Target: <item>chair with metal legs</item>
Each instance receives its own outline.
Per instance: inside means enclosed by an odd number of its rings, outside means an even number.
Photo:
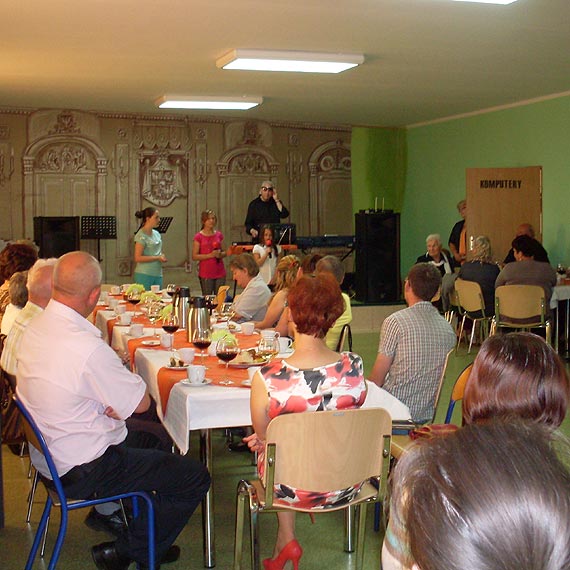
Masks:
[[[68,521],[68,512],[74,510],[112,501],[117,501],[127,498],[133,499],[133,512],[136,517],[138,513],[137,499],[142,500],[146,505],[147,511],[148,553],[148,570],[155,570],[155,547],[154,510],[151,498],[148,493],[141,491],[134,491],[113,496],[81,500],[68,500],[46,442],[36,423],[23,403],[15,395],[14,400],[23,417],[24,430],[29,445],[42,454],[50,474],[51,479],[40,475],[40,479],[46,488],[47,496],[45,507],[37,530],[34,539],[26,565],[24,570],[31,570],[35,560],[40,543],[46,532],[52,506],[60,507],[61,511],[60,524],[54,548],[48,565],[47,570],[54,570],[58,561],[67,529]]]

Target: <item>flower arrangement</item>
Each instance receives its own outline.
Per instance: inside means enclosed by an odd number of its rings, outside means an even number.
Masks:
[[[135,292],[142,293],[146,290],[143,284],[134,283],[134,284],[129,285],[125,293],[128,295],[129,294]]]

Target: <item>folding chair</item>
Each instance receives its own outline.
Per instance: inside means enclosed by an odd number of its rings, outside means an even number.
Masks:
[[[335,511],[358,505],[359,511],[356,570],[361,570],[363,566],[365,528],[367,503],[381,501],[384,497],[389,466],[391,429],[391,418],[386,410],[376,408],[353,410],[290,414],[280,416],[271,421],[267,429],[266,444],[265,481],[250,481],[243,480],[238,483],[234,560],[234,570],[241,570],[244,512],[247,499],[250,514],[251,552],[251,566],[253,570],[260,570],[260,547],[258,515],[265,512],[292,511],[315,513]],[[325,508],[301,508],[291,504],[276,504],[274,490],[278,485],[319,492],[347,489],[362,483],[362,487],[356,495],[339,505]]]
[[[352,352],[352,334],[351,329],[349,324],[345,324],[342,328],[340,334],[336,349],[336,352],[342,352],[346,343],[348,342],[348,350]]]
[[[545,328],[546,342],[551,346],[551,322],[547,317],[547,309],[544,289],[540,286],[534,285],[505,285],[498,287],[495,291],[495,318],[491,327],[491,334],[495,333],[497,327],[513,328],[520,330],[530,330],[534,328]]]
[[[481,288],[478,282],[468,281],[458,278],[455,282],[455,289],[459,303],[459,311],[462,316],[456,349],[458,350],[463,334],[466,319],[472,320],[472,328],[468,351],[470,353],[475,336],[477,325],[479,323],[481,342],[488,336],[489,326],[491,316],[485,315],[485,304]]]
[[[139,498],[146,502],[147,507],[148,557],[148,570],[155,570],[155,549],[154,510],[151,498],[148,493],[141,491],[134,491],[107,497],[99,497],[95,499],[75,500],[68,500],[47,444],[41,432],[26,407],[15,395],[14,399],[23,417],[24,429],[28,443],[43,455],[51,476],[51,480],[43,476],[39,476],[47,491],[47,498],[44,510],[37,530],[34,539],[26,565],[24,570],[31,570],[35,560],[40,543],[46,532],[52,506],[60,507],[61,511],[60,524],[53,552],[47,570],[54,570],[57,564],[67,529],[68,521],[68,512],[74,510],[108,502],[121,500],[129,497],[133,499],[133,511],[136,517],[138,513],[136,498]]]

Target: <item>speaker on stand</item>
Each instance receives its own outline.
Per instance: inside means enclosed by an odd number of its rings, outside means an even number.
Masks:
[[[356,265],[355,280],[356,300],[369,303],[377,303],[396,302],[401,300],[400,259],[400,214],[389,211],[377,211],[369,213],[362,211],[355,214],[356,242]]]
[[[80,247],[79,216],[73,216],[69,217],[34,217],[34,240],[40,249],[39,254],[41,258],[55,257],[59,257],[65,253],[81,249]]]

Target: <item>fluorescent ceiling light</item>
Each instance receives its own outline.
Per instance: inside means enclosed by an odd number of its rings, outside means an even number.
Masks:
[[[234,49],[216,61],[216,66],[225,69],[231,69],[265,71],[309,72],[316,73],[339,73],[363,63],[365,57],[361,54],[339,54],[312,52],[247,49]]]
[[[507,5],[515,2],[518,0],[453,0],[456,1],[468,2],[481,3],[494,4]]]
[[[262,103],[263,97],[208,97],[186,96],[172,96],[166,95],[159,98],[156,103],[159,108],[172,109],[198,109],[221,110],[248,110]]]

